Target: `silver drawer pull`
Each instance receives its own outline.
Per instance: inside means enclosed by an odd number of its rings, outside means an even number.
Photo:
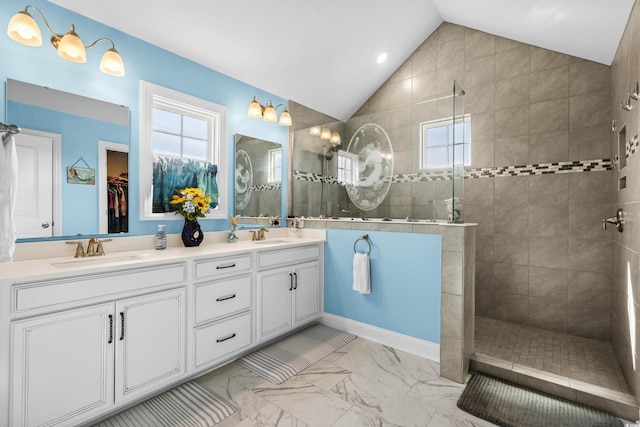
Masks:
[[[219,343],[220,343],[233,338],[236,336],[236,333],[234,333],[230,335],[223,338],[217,339],[216,342]]]
[[[235,298],[236,296],[236,294],[233,294],[229,295],[217,298],[216,301],[219,302]]]
[[[220,265],[215,268],[219,270],[223,269],[232,268],[236,266],[236,264],[234,263],[226,265]]]

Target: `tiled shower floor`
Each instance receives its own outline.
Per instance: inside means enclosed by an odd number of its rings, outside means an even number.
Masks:
[[[484,355],[558,375],[571,379],[581,381],[624,393],[630,393],[611,344],[607,342],[568,335],[483,317],[476,316],[475,341],[475,353]]]

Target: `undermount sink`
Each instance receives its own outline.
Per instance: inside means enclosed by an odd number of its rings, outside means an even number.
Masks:
[[[89,265],[95,265],[111,263],[116,263],[137,260],[141,258],[133,255],[128,255],[126,256],[100,256],[80,258],[76,258],[68,260],[51,262],[50,264],[54,267],[59,268],[70,268]]]
[[[267,239],[265,240],[260,240],[252,241],[252,243],[260,245],[269,245],[274,244],[272,245],[288,243],[290,242],[288,240],[278,239]]]

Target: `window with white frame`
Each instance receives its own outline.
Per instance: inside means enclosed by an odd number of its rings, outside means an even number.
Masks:
[[[450,167],[454,165],[459,165],[470,166],[470,128],[471,116],[469,114],[455,118],[455,124],[452,118],[443,119],[425,122],[420,123],[420,169],[429,169]]]
[[[338,158],[337,173],[338,183],[346,185],[355,185],[357,180],[357,162],[358,158],[356,154],[351,153],[344,151],[338,151]]]
[[[281,182],[282,172],[282,148],[272,149],[268,151],[268,183],[273,184]]]
[[[158,178],[160,169],[166,172],[167,164],[195,172],[194,176],[202,177],[203,171],[213,172],[214,182],[208,188],[215,188],[218,204],[207,214],[206,218],[227,218],[228,195],[227,184],[226,124],[227,108],[209,101],[146,82],[141,81],[140,162],[140,189],[141,205],[140,216],[141,220],[162,219],[183,219],[158,203],[158,192],[163,192],[163,198],[169,197],[173,189],[171,179],[166,177]],[[195,177],[194,181],[184,186],[196,186]],[[211,191],[207,190],[207,194],[211,195]]]

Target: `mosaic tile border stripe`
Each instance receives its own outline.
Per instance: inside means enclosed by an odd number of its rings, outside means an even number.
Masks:
[[[598,159],[593,160],[545,163],[526,165],[465,169],[465,178],[478,178],[537,175],[554,174],[573,173],[612,170],[613,166],[611,159]]]
[[[613,170],[613,162],[609,159],[596,159],[592,160],[565,162],[544,163],[527,165],[480,168],[473,168],[465,169],[464,179],[474,179],[500,177],[558,174]],[[449,180],[453,178],[450,170],[444,171],[426,172],[394,175],[391,180],[392,183],[400,183],[434,181]],[[321,182],[345,186],[346,183],[341,182],[335,177],[294,170],[293,179],[314,182]],[[637,142],[633,150],[640,146],[640,140],[634,138]]]
[[[628,158],[635,154],[638,149],[640,146],[640,139],[638,135],[636,134],[632,139],[626,142],[625,147],[625,154],[626,158]]]
[[[250,187],[249,191],[254,192],[261,191],[276,190],[280,190],[282,187],[282,183],[277,183],[279,184],[271,184],[259,185]]]

